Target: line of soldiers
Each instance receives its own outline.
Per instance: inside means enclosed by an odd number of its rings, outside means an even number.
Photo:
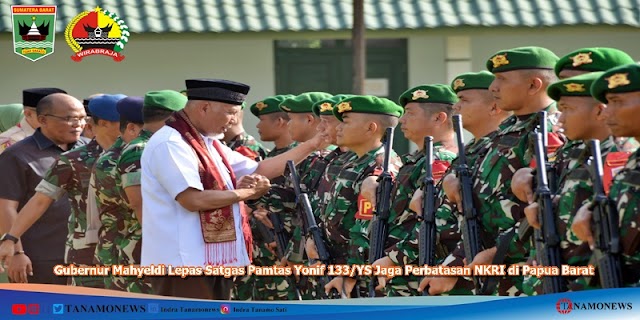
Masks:
[[[314,152],[272,183],[269,193],[247,204],[253,237],[253,264],[260,266],[317,264],[400,266],[423,263],[424,245],[433,253],[434,265],[530,264],[551,265],[550,252],[559,251],[561,263],[579,266],[589,264],[594,251],[619,260],[621,279],[617,286],[637,286],[640,233],[638,218],[638,152],[621,151],[614,137],[640,137],[635,109],[640,107],[640,68],[627,53],[611,48],[582,48],[560,59],[551,51],[537,46],[499,51],[487,60],[487,71],[457,75],[451,84],[420,85],[405,91],[396,102],[380,97],[357,95],[333,95],[322,92],[267,97],[249,107],[252,114],[259,118],[258,128],[262,141],[273,141],[276,149],[269,151],[243,131],[242,117],[235,117],[222,140],[234,150],[256,161],[281,154],[319,134],[329,147]],[[0,258],[12,257],[8,264],[10,281],[67,284],[137,292],[152,292],[148,279],[133,277],[72,277],[68,279],[50,276],[53,264],[89,265],[140,264],[142,236],[141,155],[152,134],[188,102],[184,95],[172,90],[150,91],[143,97],[103,94],[90,98],[86,109],[78,100],[54,88],[25,90],[24,119],[35,118],[40,126],[29,137],[6,148],[0,157],[8,183],[0,188],[1,231]],[[551,292],[539,278],[521,276],[483,279],[458,277],[424,278],[408,275],[392,277],[264,277],[255,275],[235,278],[234,300],[271,300],[322,299],[336,297],[410,296],[423,294],[474,294],[529,295]],[[603,214],[592,204],[597,177],[589,169],[588,160],[598,154],[587,146],[590,139],[598,139],[605,173],[602,182],[619,218],[614,220],[620,247],[603,246],[597,223]],[[406,138],[417,146],[417,150],[401,157],[392,150],[390,129],[399,125]],[[565,277],[560,290],[598,288],[608,275],[597,278]],[[436,231],[432,241],[425,240],[420,226],[432,222]],[[452,119],[461,119],[461,125],[475,137],[464,146],[458,125]],[[544,136],[543,150],[536,150],[537,136]],[[556,229],[554,244],[544,230]],[[537,180],[541,170],[555,179]],[[429,182],[436,188],[422,199]],[[91,129],[92,141],[80,136]],[[434,146],[425,147],[425,138],[430,136]],[[553,191],[544,198],[542,185]],[[380,177],[394,177],[391,186]],[[461,161],[457,152],[463,152],[467,161]],[[550,114],[540,121],[539,111]]]

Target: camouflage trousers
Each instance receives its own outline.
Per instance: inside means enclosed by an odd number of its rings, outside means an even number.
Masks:
[[[69,264],[74,264],[78,266],[87,266],[93,264],[93,258],[96,246],[95,244],[91,245],[86,245],[85,248],[79,249],[69,247],[69,243],[67,243],[66,254],[65,261]],[[83,287],[98,288],[104,288],[104,278],[110,277],[108,276],[73,276],[68,278],[68,285]]]

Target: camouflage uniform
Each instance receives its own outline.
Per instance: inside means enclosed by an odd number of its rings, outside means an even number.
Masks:
[[[436,226],[438,234],[436,248],[436,264],[442,264],[447,256],[455,247],[460,240],[460,234],[458,220],[452,205],[444,193],[440,182],[436,187]],[[397,237],[399,241],[386,249],[388,257],[397,265],[402,266],[409,264],[419,264],[419,231],[421,223],[417,219],[419,215],[408,208],[408,203],[412,199],[408,198],[405,205],[407,206],[399,221],[403,221]],[[421,278],[412,276],[406,277],[393,277],[386,286],[388,296],[412,296],[419,295],[417,289]],[[465,148],[465,153],[469,165],[476,163],[485,155],[495,132],[476,141],[472,139]],[[459,280],[454,289],[446,294],[471,294],[468,281]],[[452,153],[441,148],[436,148],[437,143],[434,147],[435,159],[456,163],[450,155]],[[408,197],[411,197],[415,189],[422,187],[421,182],[425,172],[421,170],[418,180]],[[424,152],[420,152],[421,158],[416,166],[424,169]],[[451,166],[447,173],[451,171]]]
[[[128,187],[133,186],[140,185],[141,173],[140,159],[145,146],[153,133],[143,129],[137,137],[124,147],[116,164],[116,174],[121,177],[121,187],[123,191]],[[117,240],[117,244],[120,249],[119,264],[139,264],[140,260],[142,239],[142,229],[140,223],[135,215],[133,209],[124,216],[123,229],[119,230],[120,236]],[[140,279],[136,277],[127,277],[127,291],[134,292],[151,293],[150,283],[144,279]]]
[[[119,230],[124,230],[124,221],[126,216],[133,215],[133,212],[126,203],[124,191],[121,187],[121,178],[116,171],[116,163],[126,143],[119,137],[111,148],[106,151],[103,155],[99,157],[95,164],[95,169],[92,175],[91,180],[95,189],[97,205],[102,226],[100,228],[98,244],[95,253],[95,258],[100,264],[110,266],[115,264],[119,264],[119,257],[121,254],[121,248],[117,245],[120,238]],[[110,275],[104,278],[106,288],[126,291],[126,277]]]
[[[474,177],[474,203],[482,224],[481,237],[485,248],[504,245],[508,246],[504,261],[497,261],[498,264],[520,264],[526,262],[530,249],[530,243],[521,241],[516,233],[520,220],[524,218],[524,208],[526,204],[517,199],[511,190],[511,178],[518,169],[529,166],[534,156],[533,140],[530,135],[534,130],[539,122],[539,116],[535,113],[527,115],[512,116],[501,124],[501,128],[487,154]],[[509,276],[500,279],[497,289],[498,294],[512,296],[523,295],[522,288],[523,276]],[[551,113],[556,110],[554,103],[545,109]],[[547,123],[548,128],[552,128],[553,123]]]
[[[36,187],[36,191],[44,194],[56,201],[67,192],[71,209],[68,221],[68,233],[65,254],[65,262],[70,264],[85,265],[93,265],[93,257],[96,247],[96,243],[89,243],[86,234],[88,230],[87,217],[87,190],[92,168],[95,161],[103,151],[95,139],[89,143],[61,154],[57,162],[48,170],[40,184]],[[75,276],[71,278],[72,285],[88,287],[103,288],[104,282],[102,277],[83,277]]]
[[[592,153],[583,141],[570,141],[556,152],[556,160],[554,164],[558,184],[556,194],[561,196],[558,203],[554,205],[554,210],[558,215],[558,232],[561,240],[560,245],[563,264],[575,266],[587,266],[592,253],[588,244],[579,240],[571,230],[571,224],[574,216],[582,205],[593,200],[593,186],[589,170],[586,162]],[[527,295],[533,295],[542,294],[542,282],[539,277],[525,277],[523,288]],[[604,162],[608,153],[618,151],[612,136],[600,143],[602,157]],[[579,290],[592,289],[582,278],[565,278],[569,282],[571,291]],[[530,257],[536,257],[535,247],[531,247]]]
[[[638,148],[629,158],[623,169],[614,177],[609,196],[615,201],[620,219],[620,234],[622,253],[622,270],[624,285],[626,287],[634,286],[636,287],[640,285],[640,251],[638,247],[640,240],[640,150]]]
[[[250,300],[274,300],[279,299],[275,288],[281,283],[287,280],[283,277],[266,277],[251,275],[247,275],[242,277],[237,277],[234,284],[233,296],[233,300],[249,301]],[[258,220],[251,216],[250,222],[253,236],[253,264],[257,266],[271,266],[276,264],[277,258],[275,254],[268,248],[268,243],[261,233],[258,228]],[[269,194],[249,205],[255,209],[257,204],[270,208],[269,201],[273,201],[277,195],[273,194]],[[267,158],[274,157],[290,150],[295,146],[295,142],[287,147],[274,149],[266,155]],[[285,181],[285,177],[281,176],[271,180],[272,187],[282,186]],[[277,209],[282,211],[282,208]]]
[[[251,158],[256,161],[259,161],[268,157],[269,150],[266,148],[253,137],[245,132],[243,132],[230,140],[227,144],[229,148]],[[249,154],[244,148],[248,148],[253,154],[253,159]]]
[[[384,145],[370,151],[364,155],[344,165],[335,179],[330,191],[331,197],[324,205],[322,219],[325,230],[329,253],[336,264],[346,264],[350,265],[367,263],[369,242],[369,225],[372,215],[361,211],[362,207],[359,203],[360,188],[363,180],[372,175],[379,174],[384,156]],[[390,158],[389,171],[392,175],[396,176],[402,163],[398,156],[393,151]],[[369,279],[361,279],[353,290],[360,290],[360,296],[366,296],[367,287]]]

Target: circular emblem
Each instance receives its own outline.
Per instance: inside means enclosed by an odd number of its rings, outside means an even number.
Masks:
[[[112,57],[117,62],[122,61],[125,57],[120,53],[128,42],[130,34],[129,28],[126,24],[116,13],[97,7],[92,11],[85,11],[74,17],[65,30],[65,40],[75,53],[71,58],[77,62],[81,61],[84,57],[92,55],[104,55]]]
[[[556,310],[561,314],[567,314],[571,312],[573,308],[573,305],[571,300],[566,298],[562,298],[557,301],[556,306]]]

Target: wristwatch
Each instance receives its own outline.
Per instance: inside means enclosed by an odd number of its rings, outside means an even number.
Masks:
[[[4,242],[5,240],[9,240],[14,242],[14,244],[18,244],[16,243],[20,240],[18,238],[11,235],[7,233],[6,233],[1,236],[3,237],[0,237],[0,242]]]

